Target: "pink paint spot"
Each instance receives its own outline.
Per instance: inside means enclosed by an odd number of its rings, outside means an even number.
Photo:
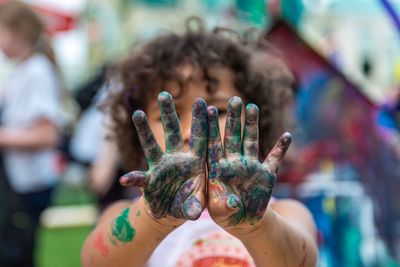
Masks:
[[[100,253],[103,257],[106,257],[108,255],[109,251],[107,247],[104,242],[102,235],[102,232],[98,232],[96,236],[96,238],[94,242],[94,246]]]

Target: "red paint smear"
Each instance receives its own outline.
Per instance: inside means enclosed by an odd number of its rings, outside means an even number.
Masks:
[[[227,257],[221,256],[217,256],[215,257],[209,257],[195,261],[193,264],[193,267],[201,267],[220,266],[249,267],[249,263],[244,261],[244,260]]]
[[[103,232],[98,232],[95,239],[94,244],[95,248],[99,251],[102,256],[105,257],[108,255],[109,251],[103,240],[102,233]]]

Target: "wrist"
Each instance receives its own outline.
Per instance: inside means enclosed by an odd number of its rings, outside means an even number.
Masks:
[[[181,225],[186,221],[183,220],[178,220],[171,217],[172,218],[163,217],[165,218],[157,218],[153,215],[145,202],[145,200],[143,196],[138,199],[139,205],[139,210],[142,215],[143,213],[143,219],[146,224],[155,231],[164,234],[168,234]]]
[[[264,216],[258,222],[253,225],[249,225],[249,227],[242,227],[232,228],[228,230],[227,231],[234,236],[239,239],[243,242],[256,239],[260,237],[260,236],[264,236],[269,232],[273,231],[274,226],[276,223],[277,218],[276,217],[276,213],[273,209],[268,206],[266,210],[265,211]]]

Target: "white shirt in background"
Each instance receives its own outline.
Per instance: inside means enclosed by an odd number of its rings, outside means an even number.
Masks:
[[[8,128],[16,128],[21,129],[31,127],[38,119],[46,119],[61,128],[62,124],[62,112],[60,82],[52,63],[43,54],[36,54],[17,66],[2,86],[2,103],[1,124]],[[59,173],[57,163],[57,152],[53,149],[48,149],[33,151],[26,151],[11,149],[6,149],[1,152],[3,152],[4,164],[11,187],[17,192],[22,193],[27,193],[41,190],[56,183]]]

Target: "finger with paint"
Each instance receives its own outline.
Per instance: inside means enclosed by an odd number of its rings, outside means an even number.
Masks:
[[[227,115],[225,127],[224,146],[224,153],[227,158],[234,156],[240,156],[241,152],[241,117],[242,101],[240,97],[234,96],[228,101]]]
[[[277,174],[279,167],[282,162],[285,155],[290,145],[292,138],[290,133],[286,132],[279,138],[279,139],[266,158],[263,164],[269,169],[269,171],[275,175]]]
[[[192,114],[192,123],[189,143],[190,149],[187,153],[183,151],[183,143],[178,118],[171,95],[166,92],[161,92],[158,97],[158,101],[159,105],[164,133],[166,151],[163,153],[153,134],[144,112],[142,111],[136,111],[132,117],[147,161],[150,169],[146,172],[134,171],[124,175],[120,179],[121,184],[127,186],[137,186],[142,188],[147,205],[152,215],[156,218],[171,217],[177,219],[187,219],[194,220],[198,218],[205,206],[205,160],[207,145],[208,124],[207,117],[206,104],[203,99],[197,99],[193,105]]]
[[[246,115],[244,128],[242,148],[243,156],[250,158],[248,159],[256,160],[258,159],[259,141],[259,131],[258,127],[259,117],[259,110],[257,106],[253,104],[248,104],[246,107]]]
[[[224,147],[222,146],[218,122],[218,110],[214,107],[208,107],[209,125],[208,158],[208,208],[213,219],[221,226],[227,228],[239,226],[251,226],[261,220],[269,203],[275,183],[277,170],[290,143],[290,133],[284,133],[267,157],[264,163],[259,163],[258,156],[259,135],[258,131],[259,109],[255,104],[246,105],[245,123],[243,131],[243,141],[241,137],[241,112],[242,102],[239,97],[232,97],[228,103],[228,113],[225,126]]]
[[[165,141],[166,149],[166,153],[181,150],[183,145],[182,138],[179,121],[171,95],[166,92],[161,92],[158,97],[158,102],[161,114],[161,116],[164,132]]]

